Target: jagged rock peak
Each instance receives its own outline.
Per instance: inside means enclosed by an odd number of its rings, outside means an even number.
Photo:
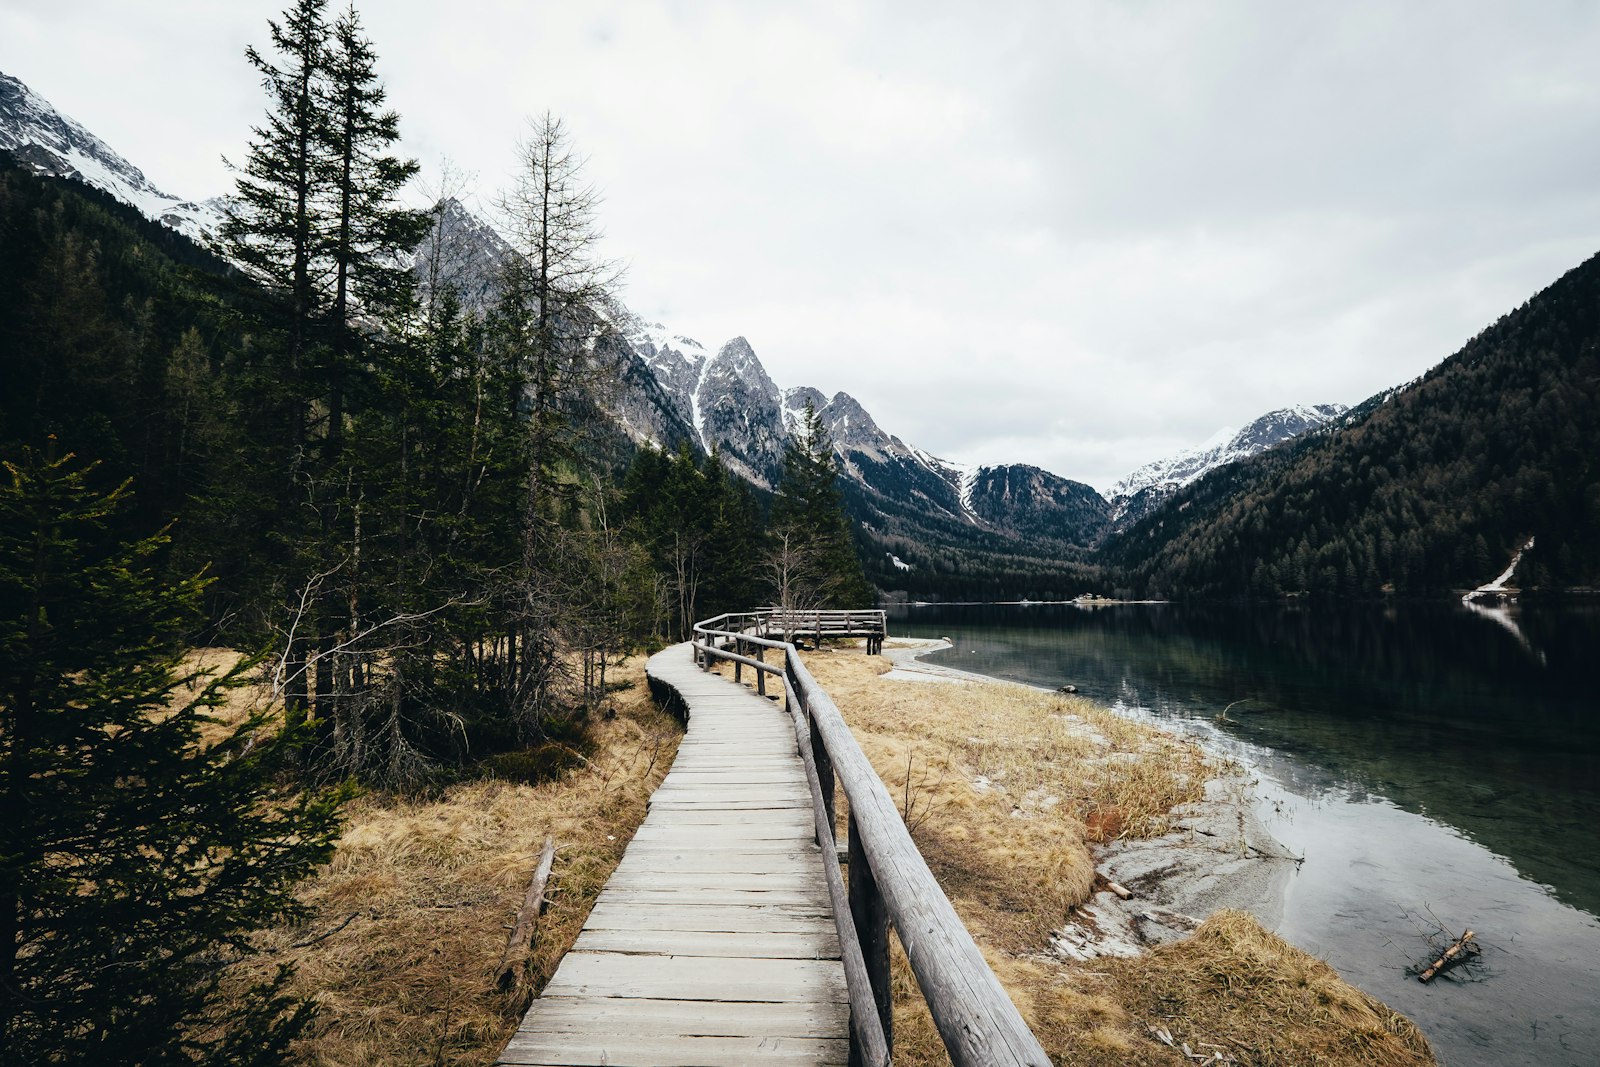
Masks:
[[[712,361],[727,373],[731,373],[772,386],[772,390],[776,395],[776,388],[747,339],[742,336],[737,336],[722,344]]]
[[[840,391],[823,408],[825,423],[836,444],[842,448],[862,450],[880,450],[889,445],[899,443],[884,432],[856,399],[846,392]]]
[[[438,204],[432,228],[412,254],[411,264],[422,296],[426,299],[431,293],[450,291],[468,308],[486,309],[498,298],[504,265],[515,253],[509,244],[489,222],[452,196]]]
[[[775,485],[787,436],[780,393],[746,339],[741,336],[728,341],[699,368],[698,382],[692,396],[692,420],[705,448],[720,447],[729,466],[762,485]]]
[[[821,413],[828,406],[828,400],[821,391],[809,386],[785,388],[782,393],[782,407],[785,431],[792,435],[799,431],[805,408],[809,403],[816,412]]]

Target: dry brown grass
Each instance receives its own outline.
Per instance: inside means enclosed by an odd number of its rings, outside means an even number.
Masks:
[[[461,782],[425,799],[369,794],[353,802],[334,859],[301,890],[315,917],[302,925],[265,931],[258,940],[265,952],[250,963],[261,972],[286,961],[295,964],[294,992],[314,997],[320,1009],[311,1034],[296,1049],[299,1061],[324,1067],[388,1067],[392,1065],[476,1065],[492,1063],[535,991],[543,986],[578,933],[590,907],[644,815],[647,797],[669,768],[681,733],[676,722],[651,705],[639,656],[615,675],[634,684],[613,699],[617,717],[595,724],[590,760],[560,780],[532,786],[498,781]],[[539,922],[527,985],[507,995],[494,990],[494,973],[546,833],[558,846],[548,909]]]
[[[1246,914],[1220,912],[1190,938],[1137,959],[1070,963],[1049,953],[1049,936],[1075,905],[1089,898],[1095,877],[1091,842],[1164,833],[1172,807],[1202,798],[1206,776],[1219,772],[1195,746],[1116,715],[1085,700],[1001,684],[934,684],[886,680],[887,661],[844,649],[808,655],[808,667],[837,702],[866,754],[907,816],[919,847],[986,957],[1055,1061],[1064,1064],[1166,1064],[1190,1062],[1151,1032],[1157,1026],[1198,1052],[1222,1052],[1240,1064],[1432,1064],[1426,1042],[1411,1023],[1343,982],[1331,969],[1263,930]],[[895,1062],[908,1065],[949,1063],[903,955],[895,948]]]

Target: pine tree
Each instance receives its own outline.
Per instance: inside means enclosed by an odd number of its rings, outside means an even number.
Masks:
[[[286,699],[290,715],[298,720],[310,711],[313,649],[328,642],[317,634],[316,605],[302,603],[309,576],[325,569],[319,542],[325,536],[320,518],[307,522],[306,497],[312,497],[313,513],[327,503],[315,497],[327,493],[321,473],[308,467],[308,440],[316,380],[325,357],[318,327],[329,307],[328,268],[329,225],[325,214],[326,186],[330,165],[329,113],[325,107],[329,30],[325,13],[328,0],[296,0],[280,21],[268,21],[275,61],[250,46],[245,56],[260,74],[270,102],[264,124],[255,129],[221,233],[230,256],[254,279],[282,300],[283,365],[259,369],[263,401],[272,411],[263,429],[269,438],[261,443],[278,517],[272,535],[281,555],[281,593],[287,610],[300,612],[286,658]]]
[[[236,197],[221,230],[229,255],[257,280],[288,299],[288,370],[292,384],[298,384],[313,340],[313,324],[327,304],[325,268],[328,228],[319,203],[329,166],[329,116],[323,104],[328,58],[327,0],[297,0],[280,22],[268,20],[273,50],[281,58],[278,65],[251,46],[245,51],[248,61],[260,74],[270,102],[265,124],[254,129],[249,152],[236,183]],[[303,441],[304,423],[296,426],[296,445]]]
[[[619,271],[598,256],[597,195],[582,177],[582,164],[561,121],[546,113],[520,146],[520,164],[514,187],[502,202],[516,252],[505,265],[501,300],[492,321],[496,348],[515,375],[515,394],[510,400],[524,423],[523,452],[526,473],[520,570],[509,592],[509,647],[514,648],[511,711],[525,737],[543,736],[552,720],[569,716],[559,692],[570,683],[561,647],[562,589],[572,575],[561,570],[558,531],[564,516],[572,513],[582,461],[574,431],[575,415],[604,388],[604,369],[595,364],[593,340],[601,324],[594,310],[605,302]]]
[[[329,317],[332,346],[328,387],[329,418],[326,450],[329,464],[337,463],[343,442],[346,393],[359,349],[352,319],[357,309],[373,320],[406,311],[414,294],[414,278],[400,255],[415,248],[430,227],[429,214],[400,207],[396,198],[420,168],[415,160],[402,160],[387,151],[399,137],[399,116],[392,110],[383,110],[387,92],[376,75],[376,52],[362,31],[359,15],[352,4],[336,21],[331,32],[326,93],[329,181],[330,256],[334,278]]]
[[[0,482],[0,1039],[6,1063],[91,1063],[113,1065],[267,1064],[280,1062],[285,1046],[309,1021],[309,1007],[284,995],[285,970],[224,1018],[215,1006],[226,960],[249,952],[249,932],[299,912],[292,887],[328,856],[337,826],[337,796],[285,798],[274,794],[285,743],[260,713],[206,740],[200,731],[240,671],[210,680],[182,665],[182,648],[195,622],[204,579],[163,580],[158,565],[165,534],[127,543],[107,534],[107,525],[127,501],[126,486],[106,492],[91,487],[91,468],[26,451]]]

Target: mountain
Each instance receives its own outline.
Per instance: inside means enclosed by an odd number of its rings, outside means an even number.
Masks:
[[[1271,596],[1301,592],[1360,596],[1384,593],[1423,594],[1475,587],[1502,571],[1518,549],[1534,538],[1511,583],[1524,589],[1600,586],[1600,295],[1600,255],[1583,263],[1485,330],[1418,380],[1376,396],[1313,434],[1202,476],[1105,544],[1103,560],[1120,573],[1119,584],[1140,595]]]
[[[1137,470],[1117,485],[1109,502],[1091,487],[1022,463],[977,467],[940,459],[883,430],[855,398],[841,391],[830,397],[808,386],[779,389],[746,338],[734,337],[713,352],[698,342],[613,303],[595,310],[605,325],[595,351],[615,367],[615,387],[600,401],[613,426],[607,457],[622,463],[632,442],[673,449],[685,441],[700,450],[719,452],[730,469],[765,490],[777,487],[786,444],[807,401],[817,409],[836,445],[843,494],[869,560],[869,575],[882,587],[933,595],[1040,597],[1080,592],[1092,553],[1109,532],[1125,530],[1202,475],[1322,425],[1344,410],[1335,405],[1273,411],[1235,434]],[[191,202],[157,189],[137,167],[17,80],[0,74],[0,145],[37,173],[74,178],[103,190],[154,220],[203,243],[216,232],[225,198]],[[515,251],[494,226],[454,198],[440,204],[432,233],[413,254],[411,264],[423,293],[450,287],[468,307],[484,308],[494,303],[501,266]]]
[[[1112,507],[1098,492],[1086,484],[1065,479],[1034,466],[1013,464],[979,469],[966,499],[971,510],[995,528],[1003,529],[1020,538],[1058,540],[1086,550],[1098,543],[1110,520]]]
[[[502,266],[514,253],[511,246],[492,225],[452,196],[438,203],[431,230],[413,254],[411,266],[418,283],[418,295],[425,299],[434,293],[449,290],[468,308],[486,309],[497,299]]]
[[[1324,426],[1348,411],[1346,406],[1337,403],[1311,406],[1298,405],[1269,412],[1240,430],[1225,428],[1197,447],[1143,465],[1114,485],[1108,495],[1113,504],[1110,520],[1111,530],[1124,530],[1152,512],[1179,490],[1217,468],[1246,459]]]
[[[58,177],[73,178],[103,190],[135,208],[150,219],[164,224],[203,245],[211,243],[222,221],[222,198],[193,202],[158,189],[143,172],[76,121],[64,115],[19,80],[0,71],[0,149],[10,152],[13,158],[36,173]]]

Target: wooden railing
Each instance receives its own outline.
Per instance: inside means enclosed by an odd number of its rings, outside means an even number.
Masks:
[[[833,700],[805,668],[794,645],[770,635],[867,636],[869,649],[879,650],[887,630],[884,612],[786,612],[770,610],[720,616],[695,625],[694,658],[707,671],[717,659],[733,662],[736,682],[745,666],[756,670],[756,689],[765,695],[767,674],[780,676],[812,794],[816,830],[840,938],[852,1015],[851,1064],[887,1067],[892,1049],[892,998],[889,973],[889,926],[896,931],[942,1039],[955,1067],[1047,1067],[1050,1061],[984,959],[916,847],[887,789],[860,749]],[[836,788],[842,788],[848,803],[848,890],[839,871],[834,833]],[[780,652],[781,665],[765,662],[768,649]]]

